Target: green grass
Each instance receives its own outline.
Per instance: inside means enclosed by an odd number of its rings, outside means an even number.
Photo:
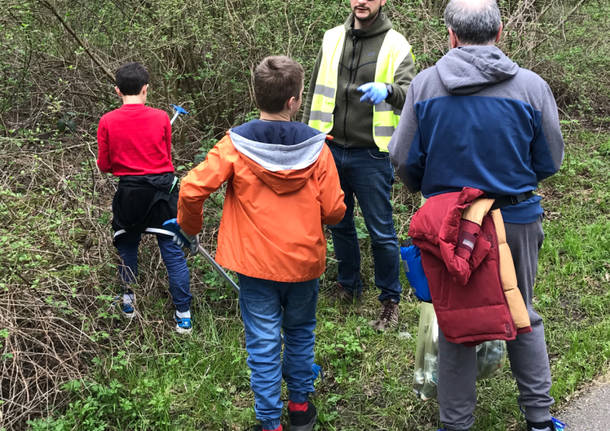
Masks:
[[[106,353],[92,360],[90,372],[85,378],[66,383],[64,393],[71,399],[67,407],[31,424],[31,430],[95,429],[104,430],[197,430],[245,429],[255,421],[241,324],[235,295],[200,257],[190,258],[193,280],[195,330],[190,338],[173,334],[171,307],[153,240],[143,243],[143,270],[139,300],[140,318],[129,326],[114,312],[99,315],[104,324],[94,335],[107,346]],[[562,401],[583,385],[608,370],[610,343],[607,336],[610,330],[608,281],[609,271],[608,166],[607,162],[608,132],[590,132],[576,122],[564,128],[568,154],[560,173],[541,187],[547,218],[544,223],[546,239],[541,252],[535,304],[545,321],[554,382],[552,392],[558,403],[555,412],[562,407]],[[324,368],[325,378],[316,382],[315,402],[320,411],[318,430],[430,430],[438,426],[436,401],[420,402],[411,389],[419,305],[407,290],[401,305],[400,325],[396,331],[378,335],[367,324],[378,313],[377,291],[366,289],[360,306],[331,305],[326,296],[337,268],[332,259],[322,281],[318,317],[316,362]],[[479,383],[476,430],[523,430],[522,419],[516,403],[517,391],[507,366],[497,376]],[[73,224],[69,215],[48,209],[39,214],[51,220],[48,240],[69,256],[79,236],[77,229],[61,241],[53,240],[58,222]],[[72,265],[62,270],[64,279],[76,279],[98,273],[98,277],[114,280],[114,267],[106,261],[98,266]],[[418,196],[407,195],[398,184],[394,195],[398,231],[404,232]],[[35,242],[25,233],[12,256],[28,267],[37,257],[22,250]],[[364,253],[363,275],[368,286],[373,285],[370,253]],[[114,290],[112,285],[99,287],[101,296],[108,304]],[[51,306],[70,310],[70,306],[59,301]],[[108,221],[103,211],[96,223]],[[369,246],[366,236],[362,241],[363,251]],[[111,259],[112,248],[102,253]]]

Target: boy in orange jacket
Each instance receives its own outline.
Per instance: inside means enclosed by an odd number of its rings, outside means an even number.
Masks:
[[[316,408],[308,401],[308,394],[313,391],[314,334],[318,291],[318,279],[325,269],[326,245],[322,224],[336,224],[343,218],[345,210],[344,196],[331,152],[325,143],[326,135],[302,123],[291,121],[299,109],[302,99],[304,72],[298,63],[285,56],[266,57],[256,68],[254,74],[254,90],[260,118],[231,129],[208,153],[206,160],[193,169],[181,182],[176,229],[181,229],[175,240],[195,251],[197,246],[196,236],[202,225],[203,202],[227,180],[228,182],[218,237],[217,263],[238,273],[240,287],[239,302],[246,335],[247,363],[251,370],[251,386],[255,395],[255,414],[260,423],[256,429],[267,431],[281,431],[281,381],[283,375],[289,392],[289,418],[291,431],[311,431],[317,419]],[[281,359],[283,330],[284,353]]]

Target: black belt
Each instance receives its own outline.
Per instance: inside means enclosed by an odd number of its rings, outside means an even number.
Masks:
[[[491,208],[492,210],[508,206],[517,204],[531,198],[535,194],[531,191],[530,191],[516,195],[504,195],[495,197],[491,196],[485,196],[487,197],[495,199],[494,203]]]

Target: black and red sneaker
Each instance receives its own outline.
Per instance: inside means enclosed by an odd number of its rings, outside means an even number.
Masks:
[[[288,409],[290,425],[290,431],[312,431],[315,425],[317,418],[317,412],[315,406],[310,402],[309,401],[300,404],[289,402]]]

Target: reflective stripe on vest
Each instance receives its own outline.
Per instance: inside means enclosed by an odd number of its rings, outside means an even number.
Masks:
[[[394,76],[396,71],[407,55],[412,54],[410,45],[401,34],[392,29],[387,32],[382,45],[377,60],[375,76],[375,82],[389,83],[390,84],[394,82]],[[388,146],[392,135],[399,122],[400,116],[400,110],[394,110],[392,106],[385,102],[381,102],[373,107],[373,136],[375,143],[381,151],[388,151]]]
[[[338,67],[342,55],[345,36],[345,30],[344,26],[339,26],[327,31],[324,35],[322,45],[322,55],[311,104],[309,122],[309,126],[322,132],[327,133],[332,129],[333,123],[333,115],[338,79]]]
[[[311,104],[310,115],[308,125],[325,133],[331,132],[333,125],[333,114],[338,83],[338,67],[342,55],[345,38],[345,26],[338,26],[326,32],[323,39],[321,59]],[[395,72],[407,55],[412,54],[410,45],[401,34],[391,28],[386,34],[377,58],[375,77],[375,82],[393,84]],[[394,108],[386,102],[381,102],[373,107],[373,126],[372,135],[375,143],[381,151],[386,151],[393,132],[398,123],[400,116],[400,110]]]

